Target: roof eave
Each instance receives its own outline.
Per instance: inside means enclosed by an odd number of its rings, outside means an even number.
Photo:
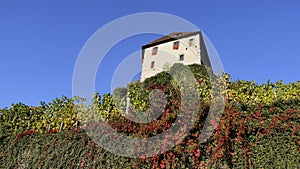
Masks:
[[[191,36],[198,34],[202,33],[200,32],[202,31],[195,31],[197,32],[192,32],[192,33],[180,36],[177,38],[171,37],[167,39],[153,43],[144,45],[143,44],[142,49],[144,49],[159,45],[160,44],[161,44],[172,41],[177,40]]]

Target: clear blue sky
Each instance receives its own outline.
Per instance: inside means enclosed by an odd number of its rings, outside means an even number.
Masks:
[[[274,82],[282,79],[285,83],[298,81],[300,73],[299,67],[300,59],[300,1],[275,1],[271,0],[257,1],[259,0],[243,2],[239,0],[231,1],[201,1],[197,0],[189,1],[167,1],[155,0],[147,1],[133,0],[82,1],[32,1],[11,1],[0,1],[0,108],[8,106],[12,103],[21,102],[30,105],[39,105],[40,100],[48,102],[55,98],[64,95],[72,97],[72,76],[77,57],[81,49],[90,36],[101,27],[113,20],[126,15],[141,12],[163,12],[179,16],[193,23],[205,33],[213,43],[219,54],[226,72],[230,73],[234,80],[238,79],[255,80],[259,83],[263,83],[270,79]],[[135,51],[140,49],[140,46],[158,36],[145,35],[132,38],[121,43],[110,52],[110,57],[122,58]],[[110,91],[106,81],[96,78],[97,89],[102,94]],[[110,76],[111,70],[107,69],[107,75]]]

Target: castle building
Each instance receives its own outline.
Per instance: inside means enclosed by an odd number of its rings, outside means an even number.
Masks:
[[[181,63],[185,65],[196,64],[203,64],[211,68],[211,64],[209,60],[208,54],[203,37],[201,30],[196,32],[175,32],[157,39],[143,46],[142,47],[142,66],[141,81],[144,81],[145,79],[155,75],[171,67],[175,63]]]

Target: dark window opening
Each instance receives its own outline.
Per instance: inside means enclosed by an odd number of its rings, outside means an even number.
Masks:
[[[179,47],[179,41],[177,41],[173,43],[173,49],[177,50]]]
[[[156,55],[158,50],[158,47],[154,47],[152,50],[152,55]]]
[[[182,61],[184,60],[184,55],[180,55],[179,60]]]
[[[152,61],[151,64],[150,68],[154,68],[155,62],[156,61]]]

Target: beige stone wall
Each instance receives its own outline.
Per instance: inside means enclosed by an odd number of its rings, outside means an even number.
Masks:
[[[142,71],[141,80],[142,81],[149,77],[153,76],[158,73],[162,71],[167,67],[171,67],[174,63],[182,63],[186,65],[192,64],[195,63],[200,64],[201,62],[200,49],[200,39],[199,34],[197,34],[188,37],[168,42],[144,49],[144,59],[142,67]],[[177,41],[179,41],[179,47],[177,50],[173,49],[173,43]],[[152,51],[154,47],[158,47],[158,50],[156,55],[152,55]],[[184,55],[184,60],[180,62],[180,55]],[[193,39],[194,43],[191,47],[190,45],[190,39]],[[154,67],[152,69],[151,66],[151,62],[155,61]]]

